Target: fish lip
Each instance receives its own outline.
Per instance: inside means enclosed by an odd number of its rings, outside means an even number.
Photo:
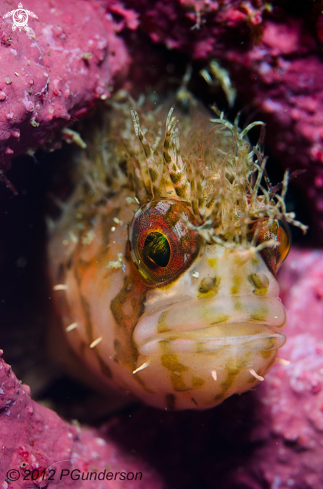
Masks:
[[[283,344],[285,336],[278,332],[286,321],[285,309],[278,297],[265,297],[239,296],[238,299],[245,303],[245,310],[232,311],[232,297],[226,296],[217,296],[216,300],[213,298],[201,300],[192,299],[171,301],[154,304],[140,319],[135,328],[133,338],[139,350],[147,350],[146,346],[162,342],[169,343],[178,340],[199,343],[201,337],[203,343],[210,342],[216,344],[242,343],[270,337]],[[270,312],[267,319],[250,319],[250,313],[256,308],[265,305]],[[219,307],[221,311],[229,310],[232,315],[219,322]],[[186,314],[186,319],[181,320],[181,315],[188,307],[192,307],[192,314]],[[163,312],[167,318],[170,313],[169,323],[173,323],[171,328],[166,321],[160,322]],[[232,331],[240,327],[242,334],[230,335],[229,327]],[[207,312],[208,320],[202,318]],[[215,320],[211,323],[213,312]],[[211,336],[212,328],[214,333],[219,332]],[[271,311],[275,311],[276,317]],[[218,334],[223,332],[222,337]]]
[[[208,326],[194,330],[180,331],[179,333],[169,332],[156,334],[146,338],[138,347],[138,351],[144,355],[148,355],[161,352],[159,344],[163,344],[163,351],[166,344],[171,349],[173,353],[201,353],[205,352],[209,353],[229,347],[234,348],[246,347],[256,350],[274,350],[283,346],[286,341],[286,335],[274,331],[264,325],[259,324],[258,327],[263,326],[264,331],[256,334],[246,334],[227,336],[213,336],[201,338],[200,340],[196,338],[196,332],[203,332],[211,331],[217,326]],[[238,325],[243,323],[226,323],[224,324]],[[271,340],[273,345],[268,347],[268,340]],[[262,346],[267,343],[267,347]]]
[[[182,296],[176,300],[161,301],[156,304],[150,304],[146,302],[145,307],[150,309],[143,314],[139,320],[138,325],[142,319],[159,314],[172,311],[178,308],[185,309],[188,307],[200,306],[201,305],[205,307],[214,307],[218,302],[223,304],[226,300],[230,301],[232,298],[240,300],[247,303],[253,301],[262,306],[267,303],[270,307],[275,303],[281,309],[282,319],[279,326],[275,324],[274,318],[266,318],[266,320],[260,319],[250,319],[241,321],[231,320],[215,321],[211,323],[205,322],[199,329],[216,324],[233,324],[247,322],[261,324],[265,324],[274,331],[279,330],[283,327],[286,321],[286,316],[285,309],[280,298],[276,296],[265,297],[261,296],[246,296],[217,296],[216,298],[202,299],[197,300],[194,298],[186,296]]]

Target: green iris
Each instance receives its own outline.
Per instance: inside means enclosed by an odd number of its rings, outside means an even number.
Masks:
[[[151,232],[147,237],[145,241],[144,248],[145,255],[152,261],[157,265],[161,267],[166,267],[169,261],[170,257],[170,247],[166,236],[158,232]]]

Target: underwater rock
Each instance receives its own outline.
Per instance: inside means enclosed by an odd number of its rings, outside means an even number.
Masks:
[[[323,293],[323,251],[292,250],[280,274],[281,295],[287,310],[286,333],[289,339],[280,351],[281,364],[277,361],[270,374],[257,390],[257,398],[260,402],[256,419],[248,435],[252,448],[242,472],[254,481],[262,481],[260,485],[249,485],[245,487],[273,487],[278,488],[293,487],[299,489],[319,489],[323,485],[322,452],[323,408],[323,311],[322,307]],[[233,479],[235,483],[241,480],[241,471],[236,469]]]
[[[162,489],[162,483],[153,469],[135,455],[126,455],[114,442],[107,439],[104,433],[96,429],[82,428],[76,423],[72,425],[60,419],[55,412],[31,400],[29,387],[20,383],[9,366],[0,358],[0,423],[1,455],[0,478],[2,489],[26,489],[32,486],[38,488],[44,488],[48,486],[88,488],[124,488],[125,481],[130,489],[137,487]]]
[[[0,6],[0,46],[1,58],[0,81],[0,169],[5,170],[9,167],[11,158],[41,145],[54,135],[55,131],[65,126],[71,119],[75,121],[89,110],[96,98],[107,99],[118,77],[123,77],[128,70],[129,58],[124,42],[116,33],[124,27],[120,23],[116,27],[111,16],[98,1],[71,0],[67,2],[60,0],[54,2],[39,0],[30,0],[26,7],[36,15],[38,19],[28,15],[28,31],[14,27],[12,15],[2,19],[14,5],[3,1]],[[125,21],[131,30],[136,26],[136,19],[130,15],[126,16],[127,11],[124,9],[118,13]],[[49,146],[55,148],[54,140]]]
[[[252,431],[254,438],[265,442],[254,453],[249,462],[248,470],[257,473],[254,469],[258,464],[258,469],[270,487],[290,487],[318,489],[323,485],[322,452],[323,408],[323,311],[322,307],[323,293],[323,251],[293,250],[285,264],[280,275],[281,295],[288,311],[286,329],[288,340],[280,352],[279,357],[291,361],[289,366],[276,363],[265,385],[261,385],[258,392],[263,409],[263,419]],[[264,438],[260,434],[264,428],[267,432]]]

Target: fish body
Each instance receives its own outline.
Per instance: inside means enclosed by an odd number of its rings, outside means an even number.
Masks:
[[[145,115],[133,110],[130,118],[129,104],[125,103],[121,108],[107,111],[102,124],[91,136],[88,153],[82,156],[75,191],[51,234],[49,249],[50,269],[58,307],[69,343],[91,370],[105,382],[154,406],[165,409],[205,409],[215,406],[231,395],[249,390],[261,381],[275,360],[278,348],[286,342],[281,330],[286,320],[285,310],[280,300],[276,271],[289,250],[289,236],[285,221],[294,221],[270,189],[259,192],[264,165],[260,149],[250,147],[244,134],[221,117],[211,124],[200,108],[195,119],[183,114],[181,135],[171,110],[166,119],[166,128],[162,125],[161,116],[151,112]],[[141,130],[142,119],[149,131]]]

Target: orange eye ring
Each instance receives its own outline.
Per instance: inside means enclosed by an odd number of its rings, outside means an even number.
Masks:
[[[266,241],[273,239],[280,243],[277,246],[265,248],[260,252],[266,263],[269,269],[273,274],[275,276],[281,265],[286,258],[290,250],[291,244],[291,235],[289,227],[285,221],[275,220],[269,228],[266,228],[267,220],[263,220],[263,225],[258,237],[257,244],[260,244]]]
[[[183,217],[196,225],[196,219],[191,209],[185,202],[173,199],[162,198],[151,202],[138,209],[130,226],[129,236],[132,259],[143,277],[149,284],[154,285],[165,284],[176,278],[188,268],[197,255],[202,241],[201,237],[196,231],[189,229]]]

